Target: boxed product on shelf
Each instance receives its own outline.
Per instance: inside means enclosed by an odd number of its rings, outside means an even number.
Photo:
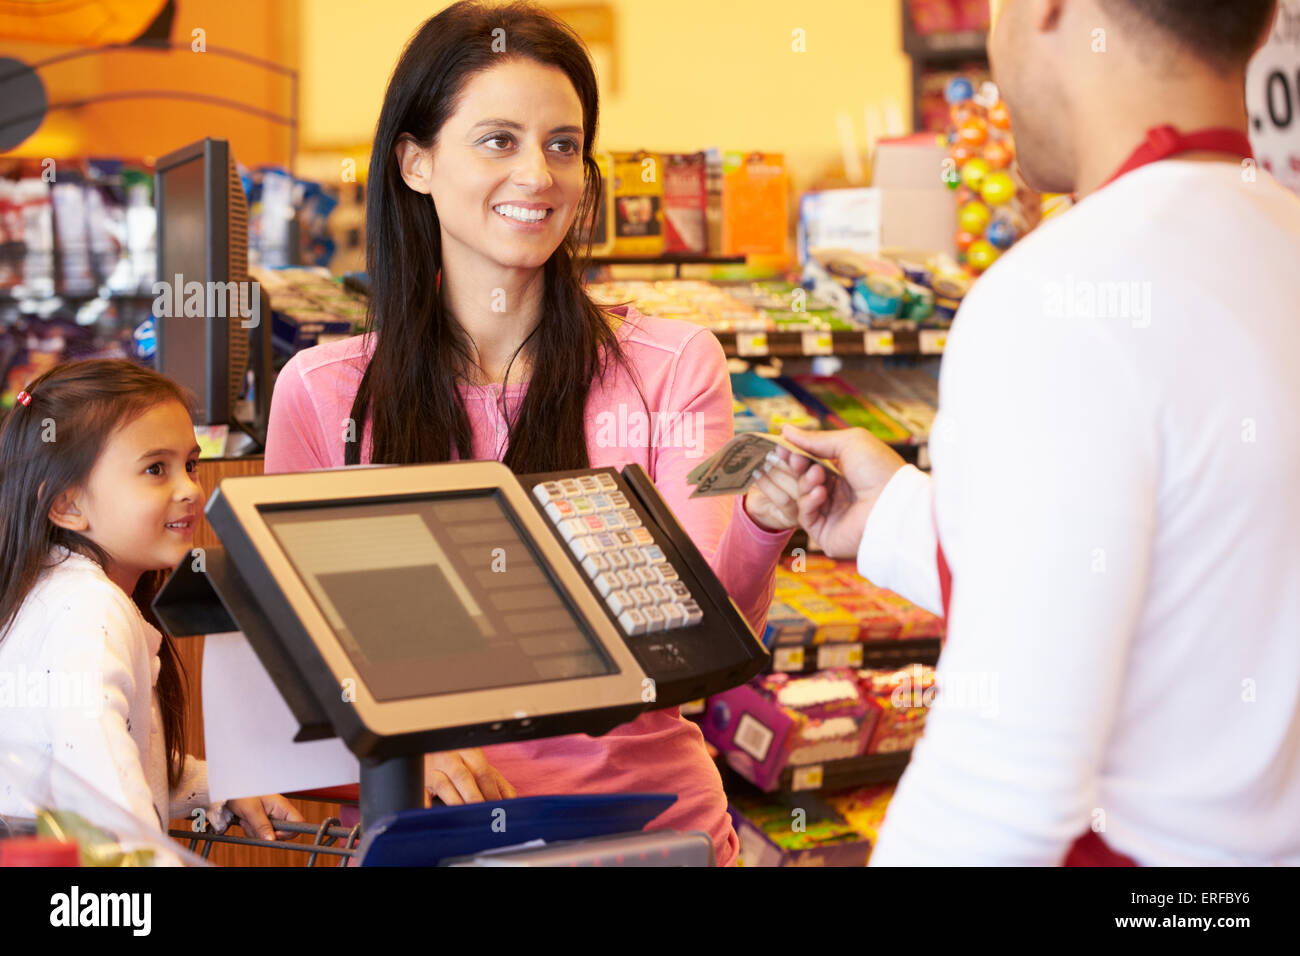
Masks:
[[[800,866],[821,866],[854,867],[864,865],[870,852],[870,841],[831,808],[801,808],[735,794],[729,800],[729,812],[739,840],[739,865],[765,867]]]
[[[793,594],[785,598],[785,603],[796,612],[801,614],[812,622],[814,629],[811,640],[814,645],[826,643],[849,642],[858,639],[859,627],[858,621],[854,616],[832,601],[813,592]]]
[[[614,234],[614,254],[620,256],[632,255],[657,256],[664,252],[663,206],[664,190],[663,178],[658,175],[648,175],[649,164],[658,165],[661,158],[647,152],[614,152],[613,156]]]
[[[916,437],[877,405],[842,378],[831,376],[800,375],[790,379],[784,378],[779,381],[804,404],[825,418],[834,428],[864,428],[882,441],[898,444],[915,443]]]
[[[741,373],[733,373],[730,377],[734,399],[739,402],[754,416],[764,423],[763,431],[779,434],[783,425],[788,424],[805,429],[818,429],[819,423],[796,398],[774,381],[759,375],[752,370]]]
[[[707,196],[707,167],[705,153],[700,152],[689,154],[662,154],[665,252],[703,255],[708,252],[708,240],[706,216]]]
[[[893,784],[871,785],[836,794],[827,795],[824,800],[842,816],[845,821],[859,833],[870,840],[873,848],[896,788]]]
[[[701,724],[706,739],[720,750],[737,772],[766,791],[777,788],[784,768],[858,756],[864,754],[879,715],[879,708],[863,695],[859,678],[852,669],[838,668],[801,678],[782,674],[764,675],[749,683],[710,698]]]
[[[802,646],[811,644],[815,626],[803,613],[782,600],[774,599],[768,613],[763,641],[764,645],[769,649],[780,646]]]
[[[722,156],[723,183],[722,204],[722,254],[728,256],[781,256],[785,254],[788,229],[788,178],[783,154],[755,152],[748,153],[727,151]]]
[[[877,714],[873,733],[865,752],[871,754],[894,752],[911,750],[923,731],[929,706],[933,700],[935,675],[934,668],[918,664],[897,670],[859,670],[858,675],[863,694],[873,705]]]

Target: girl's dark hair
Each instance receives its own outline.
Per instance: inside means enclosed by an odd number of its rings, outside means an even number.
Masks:
[[[570,232],[545,264],[541,319],[531,336],[532,371],[526,395],[510,428],[504,463],[518,473],[586,468],[589,464],[584,421],[586,401],[594,378],[604,375],[610,361],[625,364],[616,334],[582,287],[582,275],[591,250],[582,228],[600,195],[601,176],[592,155],[598,116],[598,83],[586,49],[575,33],[548,12],[527,2],[493,6],[460,1],[427,21],[408,43],[389,82],[377,126],[370,163],[367,202],[367,263],[372,290],[365,332],[376,333],[376,348],[363,376],[350,413],[356,435],[345,441],[345,463],[359,463],[368,413],[372,417],[372,463],[421,463],[471,457],[472,433],[458,387],[474,360],[438,294],[442,263],[439,218],[430,198],[407,187],[400,173],[394,147],[407,135],[424,148],[433,145],[471,76],[507,61],[521,58],[561,69],[571,81],[583,108],[583,162],[586,186]]]
[[[192,409],[192,396],[167,377],[126,360],[98,359],[64,363],[44,372],[25,388],[32,397],[27,405],[16,404],[0,424],[0,641],[7,634],[23,603],[43,571],[50,566],[50,549],[59,544],[108,568],[109,555],[89,538],[54,524],[48,517],[51,508],[64,491],[84,486],[113,432],[153,407],[172,400]],[[131,597],[145,619],[164,634],[159,653],[161,666],[157,686],[167,752],[169,787],[177,785],[184,760],[186,676],[172,640],[162,629],[150,605],[166,576],[166,569],[142,574]]]

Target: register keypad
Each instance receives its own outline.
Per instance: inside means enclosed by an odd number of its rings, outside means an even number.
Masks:
[[[687,627],[700,623],[704,613],[666,556],[609,474],[600,473],[537,484],[532,491],[625,632],[631,636]]]

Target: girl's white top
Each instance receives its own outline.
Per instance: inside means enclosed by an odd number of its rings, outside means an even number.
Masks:
[[[228,826],[232,816],[224,805],[208,806],[207,767],[203,760],[187,755],[177,787],[168,792],[166,749],[156,685],[160,669],[161,633],[146,621],[131,598],[91,559],[57,546],[50,554],[51,567],[44,571],[24,602],[7,634],[0,638],[0,753],[23,752],[52,757],[58,764],[48,777],[49,795],[56,809],[75,810],[93,822],[106,820],[102,802],[57,767],[65,768],[137,818],[145,829],[166,829],[166,822],[202,807],[218,831]],[[28,814],[34,795],[17,793],[15,783],[0,775],[0,813]]]

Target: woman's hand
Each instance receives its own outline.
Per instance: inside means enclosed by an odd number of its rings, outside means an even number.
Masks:
[[[481,748],[472,748],[425,755],[425,786],[428,794],[439,798],[444,804],[453,805],[516,798],[517,791],[496,768],[489,764]]]
[[[799,524],[799,481],[796,473],[791,470],[791,458],[796,457],[787,449],[775,445],[764,463],[755,474],[755,482],[745,494],[744,507],[749,516],[763,529],[772,532],[790,530]]]
[[[293,839],[297,834],[293,832],[273,830],[270,820],[285,820],[293,822],[303,822],[304,818],[292,804],[281,794],[272,794],[227,801],[226,806],[237,819],[241,827],[248,836],[268,841]]]

